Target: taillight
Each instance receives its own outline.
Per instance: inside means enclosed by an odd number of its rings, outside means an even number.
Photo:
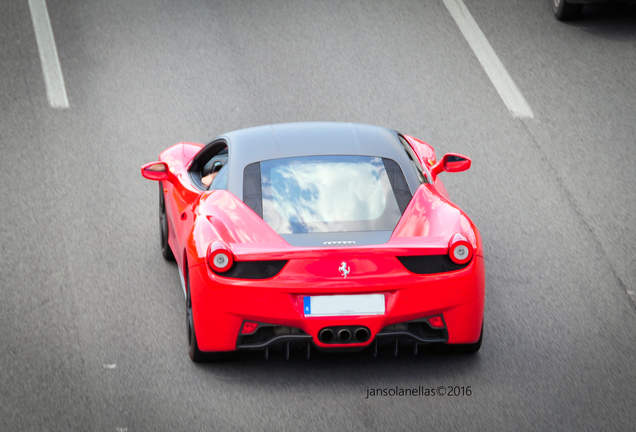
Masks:
[[[244,321],[242,328],[240,333],[244,335],[249,335],[254,333],[258,328],[259,324],[255,322]]]
[[[444,328],[444,323],[442,317],[439,315],[428,318],[427,320],[432,328]]]
[[[232,267],[234,260],[233,255],[229,248],[220,242],[216,241],[211,243],[208,250],[207,259],[208,266],[214,271],[220,273],[226,272]]]
[[[455,233],[452,237],[449,243],[449,256],[452,261],[457,264],[465,264],[469,262],[472,258],[473,254],[473,249],[472,245],[463,234],[459,233]]]

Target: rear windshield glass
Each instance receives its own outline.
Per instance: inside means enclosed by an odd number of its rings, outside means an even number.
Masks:
[[[390,231],[394,229],[402,214],[398,204],[382,158],[359,156],[313,156],[309,157],[288,158],[260,162],[262,192],[262,217],[278,234],[311,233],[353,231]]]

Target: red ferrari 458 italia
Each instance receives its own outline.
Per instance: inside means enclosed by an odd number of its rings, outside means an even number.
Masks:
[[[189,356],[194,362],[226,359],[239,350],[264,350],[266,358],[270,348],[302,349],[309,357],[312,347],[322,350],[356,350],[388,345],[396,351],[405,345],[417,352],[418,345],[437,344],[452,352],[475,353],[482,343],[485,282],[483,250],[479,232],[469,218],[451,201],[439,177],[443,171],[458,172],[469,169],[471,160],[459,154],[446,154],[438,161],[431,146],[415,138],[381,127],[357,124],[316,122],[281,124],[249,128],[224,134],[206,145],[182,142],[160,153],[159,160],[142,166],[142,176],[159,182],[160,239],[163,258],[177,261],[185,295]]]

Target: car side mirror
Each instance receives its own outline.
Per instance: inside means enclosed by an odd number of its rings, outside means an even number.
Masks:
[[[443,171],[452,172],[460,172],[465,171],[469,169],[471,165],[471,161],[468,157],[458,154],[448,153],[432,167],[432,172],[436,175]]]
[[[166,162],[152,162],[141,166],[141,172],[142,176],[147,179],[157,181],[163,181],[169,178],[169,168]]]

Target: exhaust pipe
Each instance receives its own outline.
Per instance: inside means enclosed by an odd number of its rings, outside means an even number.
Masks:
[[[357,329],[356,330],[354,334],[355,335],[355,339],[359,342],[365,342],[369,339],[370,335],[369,331],[365,328],[362,327]]]
[[[335,327],[326,327],[320,330],[318,334],[318,340],[324,344],[353,343],[363,343],[368,341],[371,336],[370,330],[365,327],[359,327],[349,326],[343,327],[337,326]]]
[[[338,339],[343,342],[348,342],[351,337],[351,333],[350,331],[346,329],[343,329],[338,332]]]
[[[334,336],[334,334],[332,330],[328,328],[326,328],[320,331],[318,336],[320,341],[324,343],[329,343],[333,340]]]

